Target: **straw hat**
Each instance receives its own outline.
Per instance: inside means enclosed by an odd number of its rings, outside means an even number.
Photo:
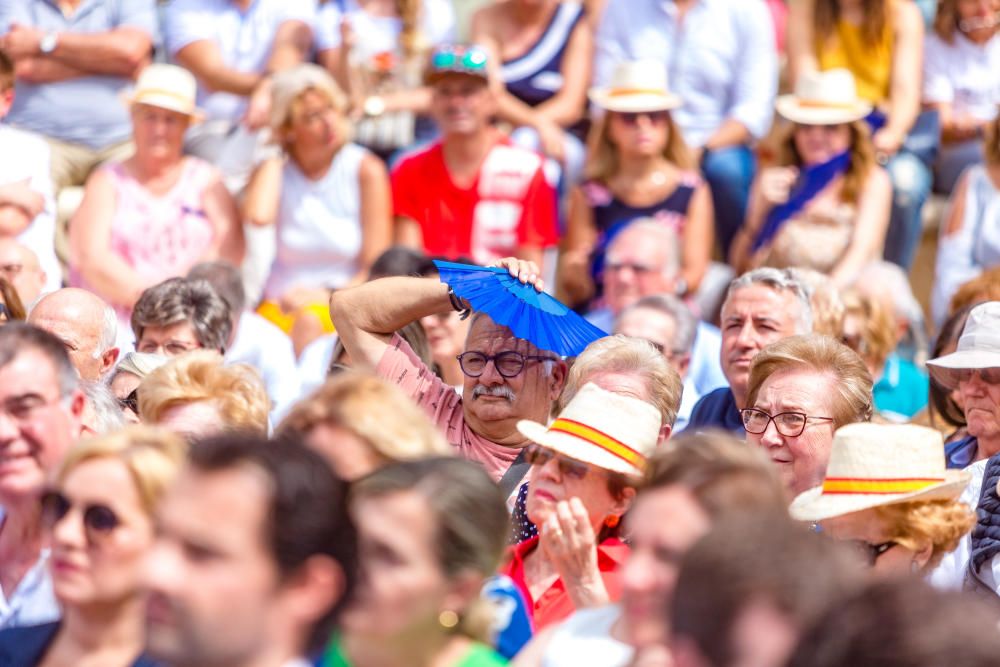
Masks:
[[[834,125],[852,122],[866,117],[872,110],[872,104],[858,98],[854,78],[848,69],[832,69],[821,72],[808,72],[801,75],[793,93],[779,96],[775,104],[777,112],[783,117],[796,123],[807,125]]]
[[[185,114],[196,120],[201,120],[204,115],[195,105],[197,86],[196,78],[184,68],[168,64],[156,63],[148,66],[141,72],[134,88],[125,100],[130,104],[142,104],[161,108]]]
[[[975,369],[1000,367],[1000,301],[992,301],[978,305],[970,311],[955,351],[950,354],[931,360],[927,362],[930,371],[933,376],[947,386],[951,386],[947,382],[945,377],[950,369]]]
[[[650,404],[636,398],[606,391],[591,382],[581,388],[555,421],[548,426],[527,420],[518,421],[517,428],[524,436],[536,443],[571,458],[607,470],[633,476],[642,476],[647,459],[656,447],[661,426],[660,412]]]
[[[796,520],[817,521],[879,506],[920,500],[953,499],[959,496],[971,478],[967,472],[946,469],[942,436],[937,430],[915,425],[858,423],[844,426],[835,433],[825,479],[822,485],[800,494],[791,504],[790,513]]]
[[[609,86],[601,88],[594,88],[589,91],[589,98],[596,105],[606,110],[618,112],[643,112],[669,110],[681,106],[681,99],[668,90],[666,68],[662,62],[653,60],[639,60],[619,63],[613,72]]]

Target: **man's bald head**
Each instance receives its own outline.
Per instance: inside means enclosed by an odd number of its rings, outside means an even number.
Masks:
[[[73,364],[83,380],[96,381],[113,368],[119,353],[115,343],[117,332],[117,317],[114,310],[98,296],[85,290],[74,288],[64,288],[46,295],[37,302],[28,315],[28,322],[48,331],[61,340],[66,347]]]
[[[38,298],[46,282],[46,275],[40,264],[36,254],[28,247],[12,239],[0,239],[0,276],[4,277],[15,287],[22,302],[27,307]]]

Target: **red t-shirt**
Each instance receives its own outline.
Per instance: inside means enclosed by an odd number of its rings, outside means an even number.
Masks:
[[[464,189],[455,185],[446,165],[440,141],[402,158],[391,174],[394,215],[412,219],[421,226],[425,251],[428,255],[455,258],[463,256],[485,265],[503,257],[514,256],[519,247],[527,246],[543,248],[554,245],[558,241],[556,192],[545,177],[542,159],[538,154],[512,145],[503,137],[490,149],[471,187]]]
[[[510,548],[508,555],[509,560],[500,568],[499,573],[508,576],[520,590],[532,616],[532,622],[535,634],[550,625],[564,620],[574,612],[575,608],[562,580],[558,578],[537,600],[532,598],[525,576],[524,558],[539,547],[539,536],[536,535]],[[626,544],[617,538],[608,538],[597,546],[598,566],[602,579],[611,601],[616,602],[621,598],[621,588],[620,568],[628,556],[629,548]]]

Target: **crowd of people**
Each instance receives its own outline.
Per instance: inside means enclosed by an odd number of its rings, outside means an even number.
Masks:
[[[735,667],[996,665],[1000,644],[1000,0],[0,0],[0,667],[227,667]],[[488,276],[520,315],[464,291],[449,261]],[[585,335],[571,355],[554,340]]]

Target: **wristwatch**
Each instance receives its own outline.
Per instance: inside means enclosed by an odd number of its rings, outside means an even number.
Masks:
[[[41,38],[39,42],[39,49],[42,54],[50,54],[57,48],[58,42],[58,34],[55,32],[46,32]]]

